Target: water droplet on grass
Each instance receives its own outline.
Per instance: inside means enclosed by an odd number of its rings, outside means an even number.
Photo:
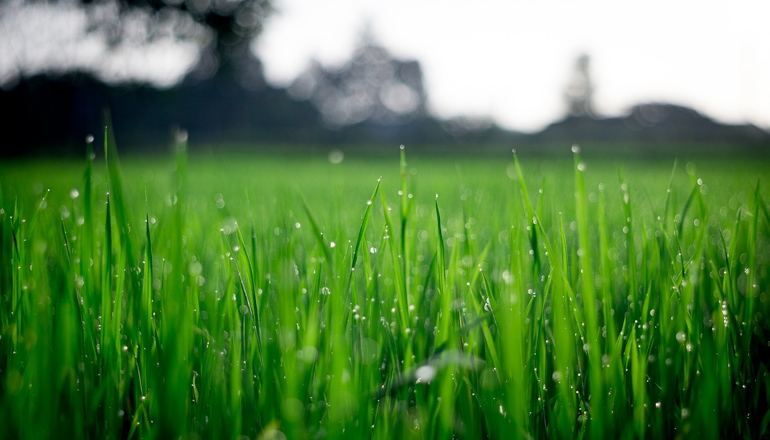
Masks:
[[[341,150],[337,149],[334,149],[329,152],[328,157],[328,161],[332,164],[337,164],[341,163],[344,159],[344,154]]]
[[[436,375],[436,371],[434,367],[429,366],[425,365],[418,368],[415,373],[416,379],[416,383],[429,383],[434,379]]]

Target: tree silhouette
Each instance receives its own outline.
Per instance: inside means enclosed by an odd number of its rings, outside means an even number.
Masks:
[[[64,15],[75,6],[86,13],[86,22],[83,39],[87,40],[89,36],[95,36],[106,42],[108,50],[117,50],[123,45],[148,46],[160,41],[193,42],[201,51],[198,63],[193,70],[193,75],[199,78],[209,77],[217,73],[236,73],[240,76],[261,76],[261,66],[250,50],[250,45],[262,32],[264,23],[273,11],[271,0],[73,0],[22,0],[18,3],[11,0],[0,0],[0,13],[9,13],[25,5],[34,6],[46,5]]]
[[[594,117],[593,98],[594,86],[590,74],[590,57],[586,54],[582,54],[576,60],[571,78],[564,93],[564,97],[567,107],[568,113],[573,116],[581,116]]]
[[[367,28],[363,33],[358,46],[347,63],[339,68],[326,68],[316,61],[290,85],[289,92],[295,99],[303,100],[308,99],[321,113],[325,122],[331,127],[340,127],[366,121],[370,121],[380,125],[387,125],[407,122],[417,117],[424,116],[426,111],[426,97],[421,66],[418,61],[396,59],[391,53],[376,41]]]

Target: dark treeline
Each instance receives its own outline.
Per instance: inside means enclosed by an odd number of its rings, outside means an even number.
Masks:
[[[146,85],[109,86],[86,74],[71,73],[55,77],[41,75],[21,80],[13,89],[0,91],[0,128],[3,134],[0,150],[2,157],[17,157],[37,155],[73,156],[83,154],[86,134],[94,134],[98,139],[105,123],[105,110],[109,111],[118,144],[123,151],[147,153],[167,151],[175,131],[181,128],[188,132],[191,147],[231,144],[261,149],[290,144],[347,146],[409,144],[415,147],[468,150],[476,147],[511,149],[575,143],[593,143],[625,145],[658,144],[709,144],[732,145],[747,151],[766,152],[770,147],[770,134],[752,125],[726,125],[718,123],[690,109],[666,104],[648,104],[636,106],[626,116],[602,119],[585,116],[569,116],[537,133],[528,134],[506,131],[489,122],[459,118],[452,120],[436,120],[423,112],[403,120],[378,121],[368,118],[343,126],[331,126],[310,99],[297,100],[284,89],[264,85],[257,89],[247,89],[218,75],[203,81],[184,83],[171,89],[159,90]]]
[[[463,135],[452,136],[441,122],[422,114],[408,120],[383,123],[368,119],[341,127],[331,127],[309,100],[293,100],[285,90],[265,85],[256,90],[245,88],[220,76],[163,90],[144,85],[109,86],[84,73],[72,73],[52,78],[42,75],[21,80],[12,90],[0,91],[0,129],[4,134],[0,149],[1,156],[56,155],[80,154],[83,150],[85,137],[91,133],[98,138],[105,124],[105,111],[109,112],[117,140],[122,150],[149,152],[165,148],[171,141],[173,133],[180,127],[188,132],[191,146],[206,144],[254,144],[255,148],[279,144],[297,143],[308,144],[403,143],[444,145],[456,143]]]
[[[223,69],[204,80],[190,76],[173,88],[159,89],[140,84],[107,85],[89,74],[75,72],[56,76],[40,75],[21,79],[11,88],[0,90],[0,129],[3,134],[0,157],[83,155],[87,134],[99,139],[106,123],[112,124],[120,151],[143,153],[166,152],[176,130],[187,130],[190,148],[243,149],[261,150],[307,146],[335,146],[350,150],[407,144],[419,149],[443,152],[508,152],[512,147],[546,154],[577,142],[601,152],[616,151],[655,155],[688,148],[712,152],[766,154],[770,149],[770,134],[752,125],[723,125],[686,107],[657,103],[637,105],[622,117],[600,118],[590,108],[590,93],[572,93],[568,99],[581,105],[571,105],[585,111],[576,111],[536,133],[522,133],[503,130],[489,120],[458,117],[450,120],[437,120],[427,112],[427,98],[418,61],[396,59],[371,39],[365,39],[346,65],[330,69],[315,63],[286,89],[269,86],[258,69],[257,80],[244,84],[233,69]]]

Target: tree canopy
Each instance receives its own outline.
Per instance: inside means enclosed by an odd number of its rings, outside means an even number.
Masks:
[[[19,76],[28,76],[43,72],[93,71],[101,69],[90,67],[104,64],[106,58],[115,58],[121,67],[112,69],[114,73],[101,75],[109,82],[144,81],[141,74],[132,76],[129,72],[138,69],[133,64],[149,56],[157,61],[171,47],[185,55],[167,60],[167,64],[192,66],[192,76],[199,78],[206,78],[218,73],[237,73],[237,79],[250,78],[262,81],[261,65],[250,49],[251,43],[261,34],[265,21],[275,11],[270,0],[0,0],[0,16],[9,38],[16,38],[0,53],[15,59],[7,63],[16,64],[1,70],[17,71]],[[102,61],[95,61],[93,57],[101,57]],[[125,52],[135,55],[132,59]]]
[[[198,66],[214,70],[220,68],[226,71],[237,70],[250,67],[248,63],[253,59],[249,49],[250,43],[262,32],[264,23],[273,10],[271,0],[116,0],[119,10],[117,26],[119,31],[117,35],[122,37],[122,18],[130,14],[137,8],[151,11],[160,18],[172,11],[190,16],[196,23],[203,25],[214,34],[204,49],[201,63],[215,63],[211,65]],[[101,25],[115,26],[115,21],[103,23]],[[94,3],[94,0],[82,0],[84,4]]]
[[[379,125],[387,125],[405,123],[426,115],[426,95],[420,63],[415,60],[402,60],[395,57],[383,46],[376,41],[367,28],[361,36],[358,47],[344,65],[336,67],[325,67],[316,61],[292,83],[287,92],[294,98],[300,100],[309,100],[320,112],[325,123],[332,127],[340,127],[369,121]]]

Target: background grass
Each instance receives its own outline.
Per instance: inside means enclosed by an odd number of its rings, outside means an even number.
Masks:
[[[770,260],[768,192],[761,180],[768,164],[761,161],[694,159],[674,163],[588,160],[566,153],[562,159],[513,159],[398,157],[373,159],[349,157],[335,166],[324,157],[188,157],[181,144],[174,158],[118,161],[111,145],[99,159],[73,163],[20,162],[0,164],[0,264],[0,391],[1,437],[258,438],[506,438],[763,437],[770,422],[768,264]]]

